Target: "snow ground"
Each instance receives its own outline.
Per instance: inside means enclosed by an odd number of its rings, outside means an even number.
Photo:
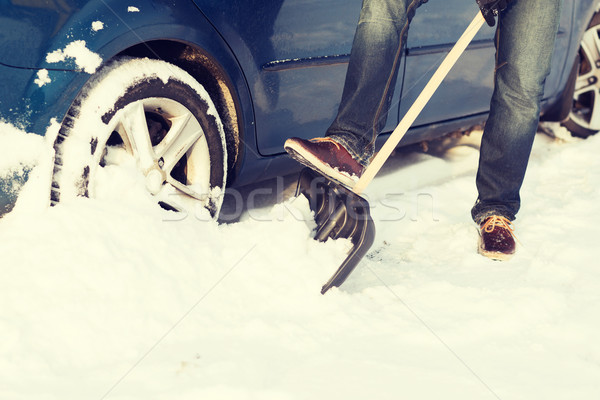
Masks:
[[[0,399],[401,399],[591,399],[600,397],[600,271],[595,250],[600,232],[598,213],[600,209],[600,135],[586,140],[561,140],[538,134],[522,195],[524,204],[515,225],[520,245],[514,259],[504,263],[489,261],[476,253],[477,233],[468,213],[475,197],[474,179],[480,134],[433,144],[428,154],[413,148],[398,151],[367,191],[378,232],[374,247],[345,284],[322,297],[319,288],[344,258],[347,244],[341,241],[322,244],[311,240],[311,222],[304,199],[273,202],[292,193],[293,176],[238,192],[251,205],[242,208],[230,200],[224,211],[234,216],[231,223],[202,222],[193,211],[184,216],[159,209],[145,194],[143,183],[128,168],[105,170],[96,199],[80,199],[48,209],[45,198],[48,158],[43,139],[20,134],[6,124],[0,126],[0,161],[13,157],[12,163],[37,164],[15,210],[0,221],[0,250],[2,254],[0,289]],[[11,165],[3,161],[0,175],[10,173]],[[31,149],[29,157],[13,149]]]

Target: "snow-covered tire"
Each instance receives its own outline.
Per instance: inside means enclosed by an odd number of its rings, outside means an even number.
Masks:
[[[586,138],[597,133],[600,129],[600,12],[596,12],[583,36],[580,46],[579,53],[580,61],[574,68],[578,68],[575,80],[574,91],[572,95],[572,107],[566,120],[561,124],[568,129],[574,136]]]
[[[176,66],[160,60],[142,59],[125,59],[109,64],[90,80],[71,107],[63,122],[54,146],[56,152],[51,198],[53,204],[65,198],[76,196],[94,197],[97,169],[106,166],[108,150],[114,147],[124,149],[135,158],[137,169],[144,176],[146,188],[164,208],[176,210],[188,210],[199,205],[207,209],[213,218],[217,217],[221,206],[226,179],[227,158],[225,136],[217,110],[205,89],[189,74]]]

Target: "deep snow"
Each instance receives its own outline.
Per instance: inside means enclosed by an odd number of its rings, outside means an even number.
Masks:
[[[373,248],[346,283],[322,297],[318,289],[342,261],[347,244],[341,241],[322,244],[311,240],[311,221],[304,199],[273,201],[291,195],[294,177],[267,182],[229,196],[224,209],[236,222],[218,224],[160,209],[146,195],[143,183],[130,168],[109,168],[101,174],[97,199],[78,199],[49,208],[46,201],[50,147],[38,136],[26,135],[5,124],[0,124],[0,176],[16,165],[36,165],[14,211],[0,220],[1,273],[0,288],[0,399],[522,399],[591,399],[600,397],[600,272],[596,254],[600,205],[600,136],[584,140],[538,134],[522,194],[523,206],[515,224],[520,246],[510,262],[492,262],[476,253],[477,232],[468,214],[475,197],[474,179],[480,134],[432,143],[428,153],[412,148],[398,151],[367,190],[378,232]],[[252,205],[242,208],[233,199],[239,195]]]

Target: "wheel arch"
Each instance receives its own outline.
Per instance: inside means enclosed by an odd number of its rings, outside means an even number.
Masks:
[[[222,119],[227,141],[229,181],[234,179],[244,157],[244,142],[249,146],[255,145],[255,132],[245,132],[245,126],[254,129],[254,115],[250,93],[242,68],[226,42],[215,28],[192,2],[184,2],[174,7],[165,0],[142,0],[136,3],[139,12],[113,12],[118,8],[123,9],[123,3],[118,0],[90,1],[70,16],[61,29],[54,33],[39,52],[40,56],[37,65],[26,67],[31,72],[23,96],[29,102],[22,107],[33,110],[29,113],[31,124],[26,128],[43,136],[53,119],[61,123],[81,91],[94,75],[78,68],[73,59],[68,58],[61,62],[48,62],[46,55],[61,49],[76,40],[84,40],[87,49],[103,58],[98,70],[120,56],[146,57],[168,61],[185,70],[202,84],[213,98]],[[36,71],[47,69],[51,82],[40,87],[36,82]],[[94,21],[104,22],[104,28],[94,33],[89,32]],[[94,10],[100,7],[105,11],[101,18]]]
[[[161,39],[137,44],[120,52],[115,57],[127,56],[141,58],[160,59],[171,63],[183,69],[198,81],[209,93],[219,113],[225,133],[227,145],[228,172],[234,174],[239,165],[240,153],[244,147],[240,145],[245,140],[241,101],[238,95],[238,89],[221,64],[208,52],[197,46],[179,41]]]

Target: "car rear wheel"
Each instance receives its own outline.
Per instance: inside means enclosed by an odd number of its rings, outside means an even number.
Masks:
[[[572,106],[568,118],[562,123],[575,136],[585,138],[600,131],[600,13],[596,13],[583,36],[580,46],[579,53],[580,60],[574,88]]]
[[[95,179],[99,169],[119,162],[121,158],[110,155],[123,150],[134,157],[138,172],[143,176],[146,189],[164,209],[179,211],[191,211],[200,206],[208,210],[213,218],[217,217],[221,206],[226,179],[226,144],[222,125],[216,109],[205,89],[187,73],[174,65],[159,60],[141,59],[127,59],[110,64],[88,83],[65,117],[54,146],[56,155],[51,198],[53,204],[68,197],[79,196],[93,197],[95,193]]]

